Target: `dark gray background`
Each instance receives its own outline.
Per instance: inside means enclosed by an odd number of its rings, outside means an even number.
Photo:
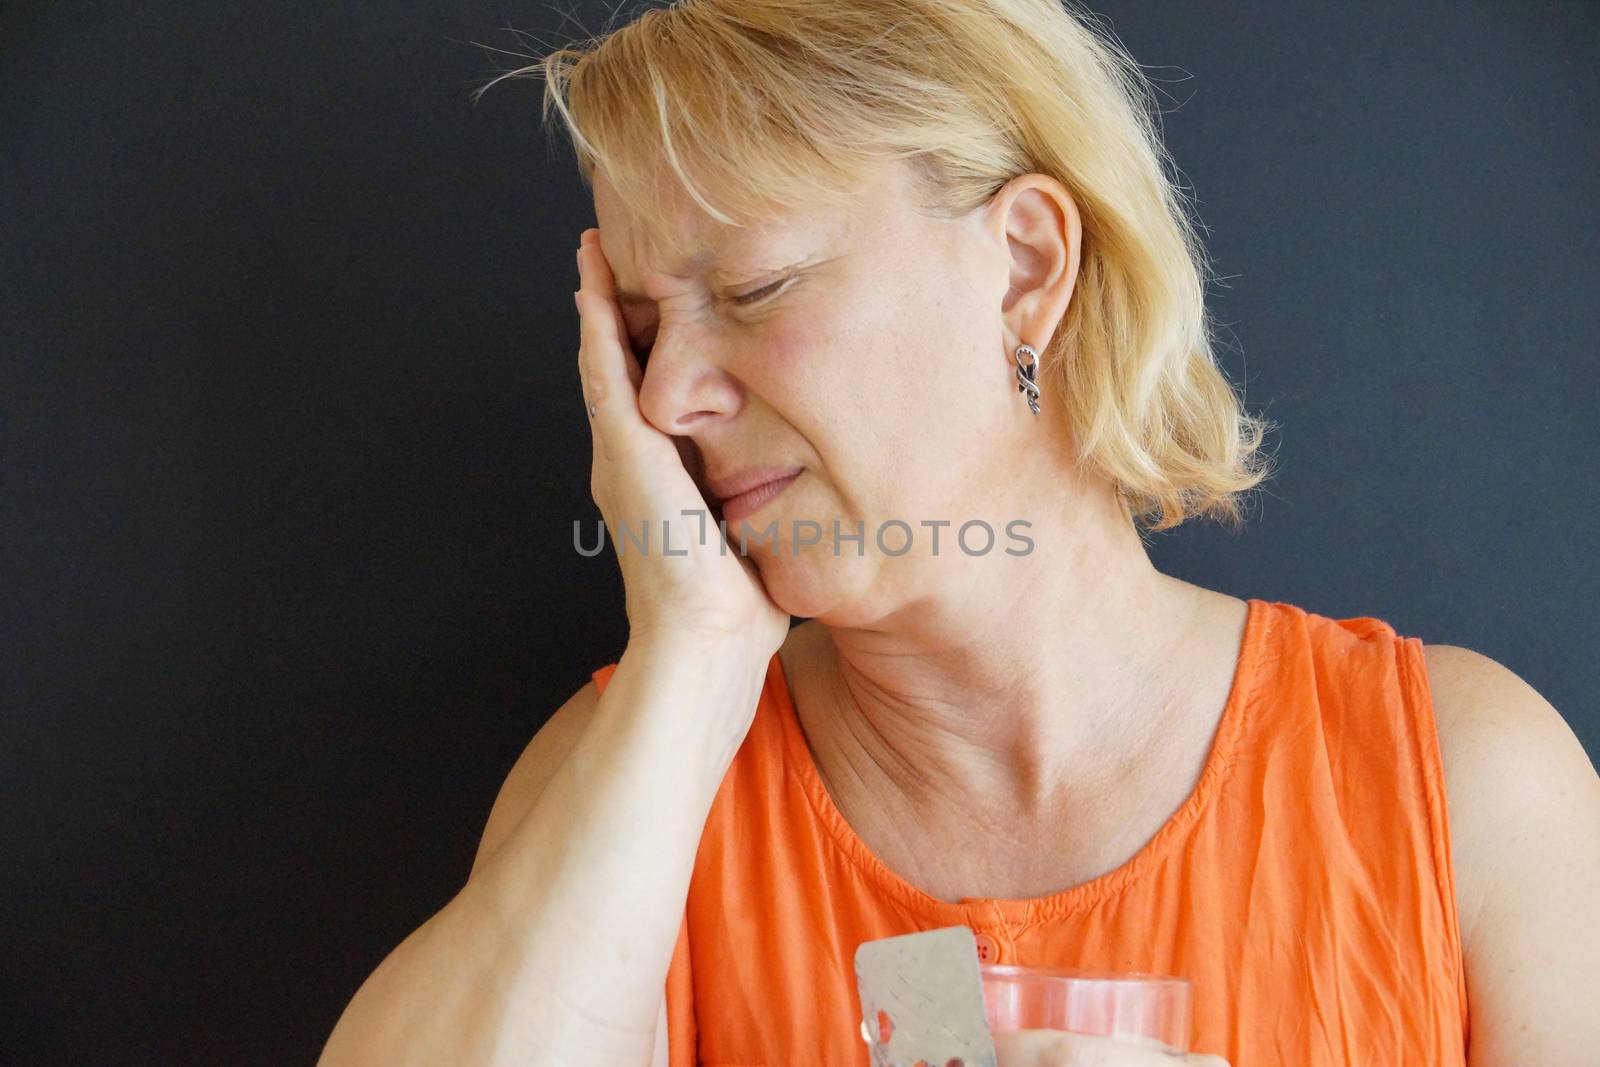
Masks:
[[[0,246],[3,250],[3,647],[0,1059],[8,1063],[310,1064],[346,1002],[386,953],[460,888],[502,777],[549,711],[623,648],[625,623],[614,559],[574,556],[569,522],[596,515],[588,496],[588,437],[575,372],[574,247],[593,210],[565,150],[546,147],[535,80],[500,84],[475,107],[467,94],[514,60],[482,48],[537,49],[562,19],[532,4],[53,3],[10,14],[0,45]],[[1281,468],[1243,537],[1200,525],[1155,538],[1159,568],[1237,595],[1286,600],[1329,616],[1374,615],[1430,642],[1464,644],[1509,665],[1562,710],[1593,756],[1600,748],[1600,661],[1595,658],[1597,387],[1600,8],[1591,3],[1144,3],[1096,5],[1165,90],[1165,129],[1227,279],[1211,303],[1237,343],[1224,355],[1251,408],[1281,422]],[[582,25],[599,29],[608,6],[580,4]]]

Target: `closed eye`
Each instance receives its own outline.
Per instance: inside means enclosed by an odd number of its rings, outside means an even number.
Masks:
[[[733,302],[742,306],[748,306],[759,302],[763,299],[774,294],[788,282],[793,279],[791,275],[747,293],[732,297]],[[643,344],[634,341],[633,345],[636,357],[641,362],[641,368],[648,355],[653,344]]]
[[[773,293],[787,282],[789,278],[783,278],[751,292],[733,297],[734,302],[741,305],[747,305],[752,304]]]

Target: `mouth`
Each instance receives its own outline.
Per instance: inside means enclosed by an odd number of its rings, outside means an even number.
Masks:
[[[800,477],[805,468],[801,468],[769,479],[730,496],[726,499],[719,499],[713,510],[719,522],[735,523],[755,515],[765,508]]]

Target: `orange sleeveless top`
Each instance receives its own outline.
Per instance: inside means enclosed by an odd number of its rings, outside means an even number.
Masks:
[[[1306,1067],[1464,1064],[1469,1030],[1441,761],[1420,641],[1373,617],[1330,619],[1285,603],[1250,599],[1241,656],[1207,762],[1192,794],[1132,859],[1105,875],[1040,898],[938,900],[902,880],[865,848],[826,793],[792,706],[779,656],[773,655],[751,729],[728,769],[705,824],[666,986],[671,1067],[778,1067],[866,1065],[853,967],[855,948],[865,940],[961,924],[973,928],[982,951],[998,962],[1168,974],[1194,980],[1192,1051],[1222,1055],[1234,1067]],[[592,674],[602,690],[616,663]]]

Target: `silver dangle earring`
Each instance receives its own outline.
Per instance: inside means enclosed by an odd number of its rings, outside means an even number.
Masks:
[[[1040,388],[1037,382],[1037,373],[1039,366],[1039,353],[1030,345],[1023,343],[1018,346],[1014,353],[1019,392],[1025,393],[1029,408],[1036,416],[1041,411],[1036,399],[1040,396]],[[1029,361],[1024,362],[1025,353]]]

